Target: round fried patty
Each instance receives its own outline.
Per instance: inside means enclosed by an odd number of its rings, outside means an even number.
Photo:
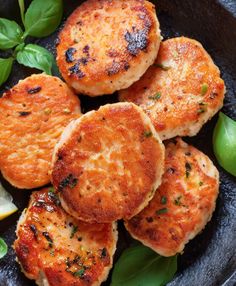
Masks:
[[[154,61],[157,55],[160,43],[160,36],[159,23],[156,16],[155,6],[150,2],[142,0],[114,0],[110,1],[104,0],[87,0],[75,10],[67,20],[59,36],[59,43],[57,47],[57,62],[62,75],[68,84],[74,88],[79,93],[83,93],[92,96],[110,94],[117,90],[128,87],[140,78]]]
[[[50,170],[53,150],[62,132],[71,120],[80,117],[80,102],[76,95],[58,78],[42,74],[38,74],[27,78],[21,81],[10,90],[6,92],[0,100],[0,168],[3,175],[11,184],[19,188],[31,189],[45,185],[50,182]]]
[[[61,208],[59,200],[52,188],[51,188],[32,193],[30,203],[28,209],[23,213],[17,227],[16,233],[17,237],[14,246],[18,260],[25,275],[30,279],[36,280],[37,284],[43,286],[75,286],[100,285],[107,277],[113,262],[113,257],[116,247],[117,237],[116,224],[87,224],[71,217]]]
[[[224,81],[220,77],[220,72],[217,66],[213,62],[211,58],[199,42],[183,37],[166,40],[161,43],[160,51],[156,60],[155,64],[150,67],[143,77],[129,88],[120,92],[120,100],[133,102],[143,108],[145,112],[149,115],[156,129],[163,140],[179,136],[193,136],[197,134],[201,128],[223,105],[225,89]]]
[[[162,256],[172,256],[183,251],[185,245],[189,240],[194,238],[205,226],[212,216],[218,194],[219,184],[219,175],[217,170],[208,157],[195,148],[184,143],[180,138],[175,141],[167,144],[166,150],[165,171],[161,185],[158,189],[153,199],[147,207],[135,217],[125,223],[127,229],[132,236],[151,248]]]
[[[92,111],[84,115],[79,119],[73,122],[67,127],[55,149],[53,161],[52,181],[55,188],[58,193],[63,206],[66,211],[75,217],[85,221],[109,222],[124,218],[131,218],[145,207],[154,195],[156,189],[160,184],[164,166],[164,147],[149,118],[139,107],[131,103],[115,103],[117,104],[106,105],[102,107],[97,111]]]

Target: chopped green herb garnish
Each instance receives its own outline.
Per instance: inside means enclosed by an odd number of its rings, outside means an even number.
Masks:
[[[77,184],[78,180],[77,178],[74,178],[71,182],[69,186],[70,188],[74,188]]]
[[[201,180],[199,183],[199,186],[202,186],[203,184],[203,182]]]
[[[45,114],[47,115],[51,114],[52,110],[50,108],[46,108],[44,111]]]
[[[70,238],[73,238],[75,234],[78,230],[78,226],[71,225],[73,226],[72,227]]]
[[[83,268],[81,269],[80,270],[73,273],[73,274],[75,277],[79,277],[82,278],[85,272],[85,269]]]
[[[206,95],[206,94],[208,90],[208,84],[204,83],[201,88],[201,94],[202,96]]]
[[[181,200],[182,196],[178,196],[175,200],[174,202],[176,204],[174,205],[181,206]]]
[[[55,193],[55,189],[52,187],[51,187],[47,190],[50,190],[47,192],[51,193]]]
[[[55,255],[54,250],[55,249],[51,249],[50,251],[50,255],[53,256]]]
[[[162,196],[161,199],[161,204],[166,204],[167,202],[167,197],[166,196]]]
[[[63,112],[66,114],[70,114],[71,113],[70,109],[66,108],[62,110],[64,111]]]
[[[55,205],[60,206],[60,204],[61,204],[58,196],[55,192],[55,189],[52,187],[50,187],[48,193],[49,198],[52,200]]]
[[[192,169],[192,167],[190,163],[186,162],[185,166],[186,172],[186,178],[189,178],[190,174],[190,172]]]
[[[175,49],[172,53],[173,57],[176,58],[180,55],[179,54]]]
[[[206,112],[206,108],[199,108],[197,111],[198,114],[201,114]]]
[[[154,64],[154,66],[160,68],[165,71],[167,71],[172,68],[170,66],[166,66],[160,63],[161,64]]]
[[[78,181],[79,180],[75,177],[74,176],[73,174],[69,174],[68,176],[61,181],[59,185],[58,190],[60,192],[65,188],[69,186],[71,189],[75,187],[77,185]]]
[[[157,215],[164,214],[168,212],[168,209],[167,208],[163,208],[156,211],[156,213]]]
[[[153,96],[149,96],[149,99],[154,100],[159,100],[161,98],[161,94],[159,91],[157,94]]]
[[[145,130],[144,135],[146,138],[150,138],[152,136],[152,132],[150,131],[146,131]]]

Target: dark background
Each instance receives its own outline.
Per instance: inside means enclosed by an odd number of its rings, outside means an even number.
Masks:
[[[220,285],[229,286],[236,286],[236,179],[221,169],[215,160],[212,149],[212,133],[216,122],[217,116],[206,125],[196,137],[185,139],[204,152],[214,161],[220,171],[221,179],[220,193],[217,203],[217,207],[212,219],[203,232],[187,245],[183,255],[179,256],[178,265],[178,271],[174,279],[168,286],[216,286]],[[161,0],[156,1],[157,11],[160,22],[163,38],[169,38],[184,35],[200,41],[211,55],[216,63],[220,68],[227,87],[227,92],[223,112],[232,118],[236,120],[236,0],[227,1],[221,0],[184,0]],[[2,184],[12,195],[19,211],[10,217],[0,222],[0,235],[7,243],[9,247],[8,255],[0,261],[0,286],[23,286],[36,285],[24,277],[15,261],[14,253],[11,246],[15,238],[15,229],[18,218],[23,209],[27,206],[30,192],[15,189],[0,177]],[[0,0],[0,17],[14,19],[21,23],[17,0]],[[7,83],[3,85],[0,94],[6,89],[12,86],[25,77],[37,71],[15,64],[12,74]],[[117,96],[113,95],[95,99],[81,96],[82,108],[83,112],[93,109],[104,103],[117,101]],[[119,238],[118,249],[115,260],[119,257],[122,250],[129,245],[130,239],[120,222],[119,229]],[[57,33],[43,39],[30,39],[54,52],[55,41]],[[64,10],[64,19],[83,1],[66,0]],[[7,55],[0,52],[0,58]],[[103,285],[109,285],[109,281]]]

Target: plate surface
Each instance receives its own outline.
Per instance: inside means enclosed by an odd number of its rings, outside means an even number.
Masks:
[[[190,143],[204,152],[213,160],[220,171],[221,179],[220,193],[217,203],[217,207],[211,222],[207,226],[203,232],[187,245],[183,255],[179,256],[178,271],[174,279],[168,286],[216,286],[220,285],[229,286],[236,285],[236,179],[222,170],[216,162],[212,150],[212,134],[217,117],[207,124],[196,137],[185,139]],[[156,0],[157,11],[161,26],[163,38],[167,38],[184,35],[200,41],[211,55],[216,63],[220,68],[227,87],[227,93],[223,110],[227,115],[236,120],[236,0],[226,1],[203,0],[199,1],[191,0],[184,1],[180,0]],[[0,179],[5,188],[11,193],[20,211],[0,223],[0,236],[4,238],[9,247],[8,255],[0,261],[0,286],[25,286],[36,285],[24,277],[15,261],[15,256],[11,246],[15,238],[15,229],[18,218],[23,209],[27,206],[30,192],[13,189],[2,177]],[[16,0],[0,0],[0,17],[15,19],[20,23],[20,16]],[[81,96],[82,108],[83,112],[97,108],[103,104],[116,101],[118,96],[114,95],[96,99]],[[1,94],[7,88],[12,86],[25,77],[36,71],[15,64],[11,77],[0,91]],[[115,260],[119,257],[122,250],[129,245],[130,239],[120,222],[118,249]],[[57,32],[46,39],[32,40],[54,52],[55,43]],[[64,19],[83,1],[66,0],[65,5]],[[103,286],[110,285],[108,280]],[[0,57],[4,55],[0,53]]]

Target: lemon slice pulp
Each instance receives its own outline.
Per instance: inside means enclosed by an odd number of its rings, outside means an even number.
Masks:
[[[0,183],[0,220],[2,220],[17,211],[17,207],[16,206],[12,201],[13,200],[11,195],[7,192],[6,191]]]

